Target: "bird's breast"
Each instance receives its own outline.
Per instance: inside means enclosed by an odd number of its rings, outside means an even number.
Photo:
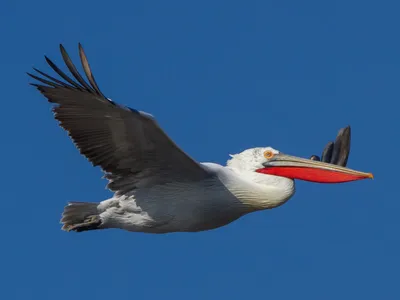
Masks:
[[[247,212],[243,204],[216,178],[211,178],[201,182],[191,183],[175,183],[157,186],[143,190],[136,191],[133,196],[122,201],[124,209],[132,213],[136,213],[139,208],[142,214],[146,214],[149,220],[153,221],[157,230],[174,231],[198,231],[216,228],[227,224],[235,220]]]

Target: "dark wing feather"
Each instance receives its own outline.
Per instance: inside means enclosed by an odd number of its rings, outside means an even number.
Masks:
[[[86,56],[83,49],[82,45],[79,42],[79,53],[81,60],[82,66],[87,77],[90,83],[97,93],[105,98],[106,98],[102,93],[99,88],[92,73]]]
[[[63,58],[66,64],[66,65],[71,73],[80,84],[87,90],[92,92],[96,92],[95,91],[92,87],[88,85],[79,73],[77,69],[73,63],[72,62],[68,54],[65,49],[61,44],[60,46],[60,50]]]
[[[335,142],[328,142],[324,149],[322,154],[321,159],[315,155],[311,156],[311,159],[316,160],[320,160],[324,162],[330,163],[346,167],[350,152],[351,130],[350,126],[340,129],[336,138]]]
[[[59,46],[65,63],[77,82],[70,78],[46,57],[46,60],[50,66],[66,83],[35,69],[43,78],[27,73],[42,84],[33,83],[49,102],[54,104],[53,112],[61,127],[65,129],[81,153],[95,166],[100,166],[106,173],[106,178],[110,180],[108,188],[118,193],[125,193],[135,188],[167,183],[175,181],[194,181],[201,180],[209,176],[208,172],[180,149],[163,131],[151,115],[118,105],[104,96],[96,83],[81,44],[79,50],[83,68],[90,83],[85,82],[62,45]]]
[[[335,141],[335,144],[331,161],[331,163],[336,164],[342,166],[346,166],[347,164],[348,159],[350,151],[351,131],[351,130],[350,126],[347,127],[340,130]]]
[[[334,147],[334,142],[330,141],[325,147],[321,156],[321,161],[326,162],[330,162],[332,158],[332,155]]]

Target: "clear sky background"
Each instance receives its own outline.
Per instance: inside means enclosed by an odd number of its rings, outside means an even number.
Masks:
[[[399,140],[400,57],[398,1],[117,1],[96,1],[4,0],[0,12],[0,79],[2,89],[1,148],[2,165],[0,275],[0,299],[7,299],[283,299],[400,299],[399,280],[400,259]],[[335,137],[338,130],[349,123],[352,127],[352,147],[348,167],[374,173],[376,179],[336,185],[327,185],[298,182],[296,195],[286,204],[276,209],[250,214],[225,227],[208,232],[152,235],[114,230],[70,234],[60,230],[60,215],[67,201],[100,201],[110,197],[100,170],[92,167],[77,151],[63,130],[58,127],[44,98],[31,86],[25,73],[34,66],[44,71],[50,71],[43,58],[44,53],[60,64],[59,43],[63,43],[74,60],[78,59],[77,42],[83,44],[98,83],[105,94],[117,102],[151,113],[174,140],[197,160],[224,164],[230,155],[255,146],[271,146],[286,153],[307,157],[320,153],[327,142]]]

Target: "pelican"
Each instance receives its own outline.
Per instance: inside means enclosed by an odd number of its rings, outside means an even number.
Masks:
[[[61,127],[66,130],[79,151],[95,166],[100,166],[108,180],[107,188],[114,193],[112,197],[99,203],[79,202],[69,202],[64,208],[61,219],[62,230],[79,232],[91,230],[117,228],[129,231],[150,233],[195,232],[213,229],[226,225],[249,213],[277,207],[285,203],[295,194],[295,179],[321,183],[338,183],[373,178],[373,174],[353,170],[346,167],[350,144],[350,127],[342,128],[335,141],[328,144],[320,157],[314,156],[309,159],[292,156],[281,152],[269,146],[253,148],[231,156],[225,167],[215,163],[198,163],[176,145],[160,127],[152,115],[115,103],[101,92],[96,82],[81,44],[79,44],[79,53],[81,62],[87,81],[80,74],[62,45],[60,47],[62,57],[73,78],[67,75],[46,56],[46,61],[60,78],[53,77],[35,68],[37,75],[27,74],[39,82],[32,83],[53,105],[52,110]]]

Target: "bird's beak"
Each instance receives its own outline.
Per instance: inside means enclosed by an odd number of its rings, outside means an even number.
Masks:
[[[257,172],[267,174],[295,179],[321,183],[338,183],[358,180],[370,178],[374,178],[372,174],[353,170],[348,168],[328,163],[307,159],[301,158],[279,153],[263,164],[264,168],[258,169]]]

